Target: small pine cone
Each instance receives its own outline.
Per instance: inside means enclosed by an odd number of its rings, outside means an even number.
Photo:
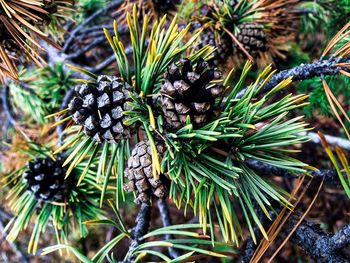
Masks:
[[[215,107],[215,100],[223,95],[224,89],[223,85],[210,83],[213,80],[217,80],[221,78],[221,74],[219,71],[209,68],[208,63],[201,59],[198,61],[197,65],[194,69],[190,60],[185,59],[181,61],[179,66],[173,64],[170,66],[165,74],[165,82],[161,88],[161,100],[162,108],[168,128],[173,130],[177,130],[184,126],[186,122],[186,117],[189,116],[193,125],[197,128],[203,126],[214,113],[217,109]]]
[[[243,46],[247,51],[253,58],[258,58],[259,54],[267,51],[268,47],[267,37],[264,31],[264,26],[260,24],[252,22],[246,22],[238,25],[239,33],[237,39]],[[236,44],[234,47],[234,53],[244,58],[244,54],[240,48]]]
[[[23,180],[26,183],[28,191],[32,192],[39,201],[63,201],[67,197],[69,190],[71,184],[72,176],[68,177],[66,181],[64,178],[66,173],[66,169],[62,167],[63,161],[60,156],[54,161],[50,156],[45,158],[37,158],[31,161],[27,165],[27,170],[22,174]]]
[[[160,175],[159,179],[154,179],[152,172],[152,153],[151,147],[149,141],[142,141],[136,144],[128,161],[128,166],[125,170],[124,175],[128,178],[129,182],[124,185],[126,191],[138,191],[138,196],[135,201],[138,204],[142,203],[146,203],[150,201],[153,196],[162,199],[166,197],[168,192],[168,188],[165,184],[169,182],[165,174]],[[160,157],[164,154],[166,149],[164,145],[158,142],[156,146],[157,148],[158,154]]]
[[[96,85],[86,84],[79,85],[75,87],[76,95],[70,102],[68,107],[75,123],[84,127],[84,133],[98,142],[105,142],[115,143],[122,139],[130,137],[133,127],[125,125],[124,122],[128,120],[128,116],[124,115],[123,112],[131,109],[128,104],[131,100],[129,95],[130,89],[129,85],[123,82],[120,78],[116,77],[102,75],[98,77]]]
[[[197,47],[197,51],[198,50],[202,48],[206,45],[208,45],[216,48],[216,49],[212,54],[213,58],[208,61],[210,64],[216,67],[222,64],[231,55],[233,51],[232,49],[232,45],[230,39],[227,38],[226,34],[221,37],[220,42],[215,39],[215,35],[213,31],[207,29],[200,35]]]

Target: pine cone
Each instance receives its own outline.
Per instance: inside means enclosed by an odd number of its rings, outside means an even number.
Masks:
[[[133,126],[127,126],[123,123],[129,118],[123,114],[123,112],[131,109],[128,103],[131,99],[129,95],[130,89],[129,85],[123,82],[120,78],[116,77],[102,75],[98,77],[96,85],[86,84],[79,85],[75,87],[76,95],[70,102],[68,107],[75,123],[84,126],[84,133],[98,142],[108,141],[106,142],[116,143],[118,140],[130,137]]]
[[[125,175],[130,181],[124,185],[125,190],[130,191],[138,191],[138,196],[135,201],[138,204],[142,203],[146,203],[150,201],[153,196],[161,199],[166,197],[169,188],[165,185],[169,182],[165,174],[161,174],[158,180],[153,178],[152,167],[152,156],[151,147],[149,141],[142,141],[136,144],[128,161],[128,168],[125,169]],[[158,155],[162,157],[166,149],[164,144],[157,143],[157,147]]]
[[[37,158],[31,161],[27,165],[28,169],[24,172],[22,176],[24,181],[27,185],[27,189],[34,194],[37,200],[44,201],[62,201],[67,195],[71,181],[72,175],[66,180],[64,179],[66,171],[66,169],[62,167],[63,162],[60,156],[55,160],[49,157],[45,158]]]
[[[243,46],[253,58],[257,58],[259,56],[259,52],[265,52],[268,50],[267,39],[266,34],[265,34],[263,25],[257,23],[251,22],[247,22],[243,23],[238,26],[239,32],[238,36],[237,34],[237,39]],[[234,53],[239,55],[240,56],[244,57],[244,55],[240,48],[238,46],[234,46]]]
[[[191,121],[197,128],[204,125],[212,114],[216,111],[215,106],[215,99],[221,96],[224,91],[223,85],[217,84],[209,85],[212,80],[216,80],[221,78],[221,72],[208,68],[208,63],[201,59],[200,58],[195,69],[193,68],[190,60],[185,59],[181,61],[179,66],[173,64],[170,66],[165,74],[165,82],[162,86],[161,91],[162,96],[161,97],[162,109],[165,116],[165,119],[169,128],[177,130],[185,125],[187,116],[190,116]]]
[[[197,48],[198,50],[202,48],[206,45],[208,45],[216,48],[216,49],[212,54],[213,58],[208,61],[211,65],[216,66],[216,67],[225,62],[232,52],[232,46],[230,41],[225,34],[222,36],[219,43],[215,38],[215,35],[213,31],[209,30],[206,30],[200,35]]]

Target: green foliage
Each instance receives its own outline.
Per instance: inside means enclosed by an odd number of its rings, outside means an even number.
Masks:
[[[324,135],[321,133],[319,133],[323,146],[336,171],[337,173],[342,186],[348,198],[350,198],[350,172],[349,163],[346,156],[344,152],[341,148],[337,146],[336,149],[336,154],[334,154]]]
[[[75,20],[78,24],[94,12],[99,9],[106,5],[111,0],[79,0],[77,4],[77,9],[80,11],[75,13]]]
[[[325,116],[333,116],[333,113],[331,109],[324,90],[321,79],[317,78],[314,79],[306,80],[298,84],[298,88],[301,93],[309,94],[309,100],[310,104],[304,108],[307,117],[311,117],[315,114],[319,113]],[[349,101],[350,97],[350,82],[349,78],[343,75],[337,76],[326,76],[325,79],[336,97],[343,96],[345,101]]]
[[[10,85],[11,98],[17,111],[22,111],[26,120],[33,120],[38,123],[41,124],[48,122],[45,118],[48,114],[58,110],[60,108],[64,94],[75,84],[75,80],[72,77],[72,72],[65,69],[63,63],[59,63],[52,66],[47,66],[43,68],[35,69],[22,69],[19,76],[20,82],[11,82]]]
[[[179,207],[183,204],[192,207],[199,218],[206,235],[208,225],[212,234],[215,224],[209,211],[213,209],[217,215],[222,235],[226,242],[232,241],[238,245],[242,232],[238,217],[236,204],[240,207],[254,239],[253,224],[258,225],[262,233],[266,235],[252,204],[256,202],[269,219],[268,211],[271,207],[271,200],[275,200],[288,207],[287,194],[281,189],[275,187],[266,181],[244,164],[245,159],[254,159],[293,172],[304,173],[307,165],[288,156],[288,146],[305,142],[308,137],[295,135],[305,131],[306,124],[298,117],[288,120],[288,112],[307,105],[304,101],[307,96],[301,95],[294,96],[288,95],[276,102],[272,102],[273,96],[291,83],[291,79],[284,80],[265,95],[258,95],[264,84],[273,74],[270,67],[266,68],[246,90],[241,98],[236,99],[237,95],[243,88],[252,65],[247,63],[237,83],[232,83],[232,72],[224,83],[227,88],[227,95],[216,102],[222,110],[221,115],[200,129],[195,130],[189,119],[186,126],[176,132],[166,133],[161,114],[157,115],[159,105],[145,96],[156,96],[163,81],[163,74],[169,65],[183,57],[200,32],[184,44],[180,44],[188,28],[178,32],[175,18],[166,31],[163,27],[165,19],[153,25],[150,35],[150,42],[146,42],[148,21],[146,17],[141,30],[134,8],[134,20],[128,13],[127,18],[130,31],[133,53],[133,73],[127,58],[115,23],[115,33],[113,37],[105,30],[107,38],[115,53],[119,71],[123,79],[141,96],[130,103],[132,109],[124,114],[132,116],[133,122],[137,122],[151,143],[153,176],[157,177],[159,173],[167,173],[171,180],[170,196]],[[125,200],[122,188],[125,162],[130,155],[130,139],[120,141],[116,144],[99,144],[81,133],[72,132],[73,136],[67,136],[65,144],[57,152],[68,148],[69,156],[64,165],[69,165],[67,174],[85,158],[89,163],[98,158],[97,181],[102,178],[103,186],[100,206],[112,178],[116,177],[116,205]],[[167,145],[167,152],[162,160],[158,159],[154,138],[160,135]],[[208,58],[212,50],[208,46],[192,54],[189,54],[194,65],[199,57]],[[96,76],[83,69],[78,69],[93,79],[86,82],[92,83],[96,82]],[[141,139],[134,135],[134,141]]]
[[[198,13],[200,13],[199,11],[200,9],[205,3],[197,1],[187,1],[189,2],[185,4],[184,0],[178,7],[178,14],[180,19],[184,21],[190,21],[192,16]]]
[[[143,242],[128,253],[124,259],[135,257],[134,262],[142,262],[146,256],[154,256],[165,262],[182,262],[187,260],[191,260],[191,256],[203,256],[208,255],[212,257],[223,258],[229,258],[229,255],[233,256],[237,252],[231,248],[229,244],[210,241],[210,237],[199,233],[201,226],[198,224],[186,224],[184,225],[172,225],[174,226],[160,228],[150,232],[141,238]],[[89,259],[82,253],[73,247],[65,245],[56,245],[45,249],[43,254],[47,254],[57,250],[66,249],[73,253],[78,259],[85,263],[100,263],[106,261],[112,263],[118,262],[111,251],[116,247],[121,240],[129,236],[129,233],[121,233],[114,238],[98,251],[93,258]],[[170,258],[161,251],[159,251],[159,248],[168,248],[170,247],[177,249],[184,252],[180,257],[173,259]],[[174,235],[175,239],[167,240],[158,240],[163,236],[170,233],[170,234]],[[214,251],[212,246],[216,245]],[[226,252],[224,253],[219,252],[220,250]],[[99,224],[104,224],[104,222],[100,222]]]
[[[184,44],[182,42],[191,25],[189,25],[184,29],[179,32],[177,22],[177,15],[172,21],[168,28],[165,29],[166,15],[158,22],[154,23],[151,32],[147,33],[149,20],[145,16],[141,29],[137,16],[136,5],[133,11],[133,19],[129,13],[127,15],[127,21],[129,28],[133,51],[133,65],[135,69],[134,75],[130,69],[132,68],[127,58],[122,42],[118,33],[117,22],[114,23],[114,37],[110,35],[107,29],[104,30],[107,38],[115,54],[120,74],[124,81],[133,86],[136,93],[142,93],[142,95],[147,95],[156,92],[163,74],[169,65],[179,59],[195,41],[199,35],[198,33]],[[214,50],[209,47],[205,47],[192,56],[197,57],[201,56],[205,58]],[[146,39],[149,39],[147,44]]]
[[[305,15],[302,16],[300,23],[300,29],[302,33],[315,33],[319,30],[321,29],[321,24],[323,23],[327,24],[329,21],[329,11],[326,7],[322,5],[321,1],[306,1],[300,4],[300,9],[305,11]]]
[[[195,129],[189,117],[185,126],[175,131],[169,131],[165,125],[159,103],[160,88],[164,81],[163,75],[169,66],[186,57],[195,65],[199,58],[208,59],[213,51],[212,47],[207,46],[195,52],[193,47],[200,32],[195,33],[188,41],[184,41],[190,25],[182,30],[178,29],[176,16],[169,25],[165,27],[165,17],[149,27],[149,20],[145,16],[141,27],[134,7],[133,16],[127,13],[127,19],[132,47],[132,61],[127,57],[121,37],[118,33],[118,24],[114,22],[114,37],[105,29],[105,34],[115,54],[119,73],[123,81],[130,85],[130,110],[122,113],[131,118],[123,124],[136,126],[130,138],[120,140],[115,143],[100,143],[85,135],[78,125],[70,125],[64,132],[64,144],[53,153],[65,152],[67,156],[63,165],[67,167],[66,176],[74,176],[77,182],[75,197],[79,195],[79,190],[89,186],[94,186],[100,191],[86,190],[85,194],[94,193],[93,201],[102,207],[104,200],[111,197],[110,193],[114,190],[112,207],[117,216],[117,222],[104,218],[94,218],[98,211],[96,206],[91,206],[92,211],[86,217],[82,217],[83,210],[77,212],[78,221],[87,220],[86,225],[108,225],[116,227],[121,232],[90,259],[74,248],[60,244],[47,249],[46,253],[60,249],[68,249],[84,262],[116,261],[110,251],[124,238],[130,238],[131,234],[122,221],[118,211],[120,204],[126,200],[123,185],[125,165],[130,155],[132,146],[140,140],[148,139],[151,145],[153,177],[157,178],[161,173],[168,175],[170,182],[169,196],[179,208],[192,209],[199,218],[200,224],[196,225],[187,224],[158,229],[147,234],[142,238],[143,242],[128,253],[125,258],[135,256],[140,261],[147,255],[156,256],[167,262],[177,262],[191,258],[195,253],[221,257],[225,256],[209,247],[221,248],[230,244],[238,246],[244,234],[238,215],[242,215],[254,241],[257,241],[253,226],[257,226],[266,239],[267,234],[258,216],[257,210],[261,210],[267,218],[271,219],[269,212],[274,210],[272,203],[277,202],[290,209],[287,192],[269,182],[247,166],[245,161],[251,159],[298,174],[307,172],[308,165],[289,156],[293,151],[290,146],[306,142],[308,137],[299,135],[308,130],[307,124],[302,121],[302,116],[290,118],[289,112],[307,106],[306,95],[294,95],[290,94],[280,97],[280,92],[293,82],[291,78],[283,80],[265,94],[260,94],[265,84],[274,74],[270,66],[264,69],[250,85],[246,86],[252,66],[251,62],[246,63],[240,76],[235,76],[232,70],[225,79],[211,81],[209,85],[221,83],[226,87],[225,95],[216,100],[216,105],[221,111],[202,127]],[[185,252],[180,258],[173,260],[153,247],[174,247]],[[55,206],[51,204],[53,208],[45,208],[34,236],[44,229]],[[255,12],[249,13],[251,2],[243,1],[236,7],[247,13],[243,19],[257,19]],[[47,80],[45,89],[37,94],[39,98],[50,96],[63,88],[53,88]],[[87,70],[73,67],[88,76],[90,80],[78,80],[93,85],[97,84],[97,76]],[[158,156],[155,140],[161,140],[166,144],[167,149],[164,156]],[[72,120],[68,108],[50,116],[68,114],[55,125]],[[184,238],[162,241],[158,237],[170,233]],[[13,236],[28,223],[28,218],[22,216]],[[53,215],[54,225],[65,233],[65,224]],[[300,51],[292,63],[298,63],[308,58]],[[219,19],[232,18],[234,10],[225,9],[226,15]],[[73,215],[79,209],[75,207],[76,200],[72,198]],[[60,95],[57,95],[57,102],[54,98],[50,107],[57,106]],[[21,192],[23,186],[17,186],[14,195]],[[30,214],[33,208],[19,207]],[[27,198],[34,208],[35,203],[29,200],[28,194],[24,194],[22,198]],[[227,244],[216,242],[220,235]],[[61,86],[69,87],[72,83],[69,78],[63,78],[70,83]],[[198,234],[198,228],[202,228],[203,234]],[[45,93],[49,86],[52,91]],[[58,210],[55,214],[64,212]]]
[[[317,1],[306,1],[300,4],[300,9],[306,11],[301,21],[301,32],[308,33],[317,33],[322,32],[329,38],[334,36],[348,20],[350,13],[350,2],[347,0],[321,0]]]
[[[346,22],[348,22],[348,19],[350,15],[350,2],[347,0],[322,0],[321,3],[329,10],[330,14],[329,22],[325,24],[326,28],[325,27],[325,32],[331,37],[337,33]]]
[[[18,114],[23,113],[24,120],[33,120],[38,123],[46,123],[45,116],[47,115],[47,111],[45,103],[41,99],[33,90],[29,89],[25,89],[18,84],[13,81],[10,85],[10,92],[12,100],[14,107],[14,111]]]

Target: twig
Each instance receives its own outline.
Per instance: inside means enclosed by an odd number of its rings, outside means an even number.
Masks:
[[[341,250],[350,245],[350,224],[345,226],[337,233],[333,235],[326,234],[321,230],[320,225],[317,224],[308,220],[304,220],[299,226],[291,238],[292,242],[302,248],[307,254],[318,262],[331,262],[344,263],[349,261]],[[242,254],[242,263],[250,262],[256,248],[256,245],[250,237],[246,244],[245,249]],[[298,215],[292,214],[283,228],[283,233],[288,234],[296,225],[299,219]],[[275,214],[270,213],[270,215],[274,220]],[[262,238],[260,233],[257,229],[256,233],[260,234],[260,238]]]
[[[325,135],[327,142],[331,145],[340,147],[346,150],[350,150],[350,141],[342,138],[330,135]],[[317,133],[313,132],[305,132],[298,135],[302,136],[306,136],[305,135],[309,137],[311,142],[318,144],[321,144],[321,140]]]
[[[150,225],[151,213],[151,208],[152,208],[149,204],[145,203],[142,203],[139,212],[135,221],[136,221],[135,231],[134,232],[132,241],[127,254],[128,256],[124,262],[126,263],[130,263],[134,261],[134,256],[132,253],[135,248],[140,245],[142,241],[141,239],[148,231]]]
[[[291,69],[281,71],[278,73],[272,76],[270,80],[268,80],[260,92],[264,93],[270,90],[282,81],[292,76],[293,81],[299,81],[323,76],[340,74],[340,70],[345,70],[348,68],[337,66],[338,63],[350,63],[350,57],[341,60],[331,57],[330,59],[315,61],[317,62],[306,64],[302,64]],[[246,87],[236,95],[237,99],[238,98],[242,97],[246,91]]]
[[[167,227],[172,225],[171,220],[169,213],[168,207],[166,201],[163,199],[159,199],[158,202],[158,206],[162,221],[163,225],[163,226]],[[169,254],[172,258],[177,258],[181,256],[181,255],[175,248],[171,247],[168,248]],[[169,234],[166,234],[165,236],[165,240],[173,239],[173,235]]]
[[[111,64],[116,61],[115,56],[114,54],[110,56],[103,61],[101,63],[94,67],[89,67],[85,66],[84,69],[85,69],[93,73],[94,73],[98,72],[107,67]],[[128,55],[132,53],[132,48],[133,47],[129,46],[125,48],[125,54]],[[74,65],[76,64],[72,63],[70,64]]]
[[[102,44],[109,45],[103,29],[107,29],[109,31],[113,31],[113,26],[102,25],[98,25],[81,30],[79,34],[76,35],[74,39],[69,50],[65,51],[65,59],[73,59],[77,58],[97,46]],[[128,27],[126,25],[118,26],[118,34],[123,34],[127,32]],[[89,43],[82,48],[81,48],[80,44]]]
[[[106,40],[106,37],[104,36],[97,38],[93,40],[90,44],[86,45],[81,49],[74,53],[69,54],[64,58],[69,59],[73,59],[78,57],[82,55],[89,50],[97,46],[102,42]]]
[[[114,26],[110,24],[106,24],[102,25],[92,26],[85,29],[80,30],[80,33],[83,34],[89,33],[91,32],[102,31],[103,33],[103,29],[112,30],[114,29]]]
[[[7,241],[10,245],[12,249],[16,254],[16,255],[19,260],[19,262],[28,263],[30,262],[29,259],[28,255],[27,255],[21,250],[19,245],[15,242]],[[0,230],[4,238],[7,234],[5,231],[5,225],[2,219],[3,214],[0,217]],[[3,212],[1,207],[0,206],[0,214],[6,213],[4,210]],[[1,240],[0,244],[4,243],[3,242],[3,240]]]
[[[247,240],[244,247],[244,250],[242,254],[242,263],[248,263],[252,257],[256,249],[258,244],[254,242],[253,238],[250,236]],[[265,229],[274,221],[269,220],[261,210],[255,205],[256,208],[255,211],[258,216],[260,222],[263,226]],[[256,237],[256,240],[260,240],[264,237],[263,236],[261,231],[257,225],[255,225],[253,229],[254,232]],[[269,214],[272,219],[276,218],[276,213],[270,211]]]
[[[97,66],[93,67],[84,66],[84,69],[90,72],[94,73],[98,72],[107,67],[115,61],[115,55],[113,54],[107,58],[99,64]],[[72,62],[69,63],[74,66],[78,67],[80,66]]]
[[[326,234],[321,230],[320,226],[312,222],[308,221],[303,221],[295,232],[291,239],[291,241],[299,246],[306,251],[308,255],[319,262],[335,262],[339,263],[346,262],[350,262],[346,255],[340,250],[350,244],[350,225],[345,226],[337,233],[333,235]],[[285,233],[289,233],[294,226],[298,220],[298,216],[293,215],[288,221],[285,227]]]
[[[338,74],[340,70],[345,68],[337,66],[338,63],[345,63],[350,62],[350,58],[347,58],[340,61],[332,57],[332,58],[325,60],[320,60],[313,63],[306,64],[302,64],[298,66],[288,70],[284,70],[278,73],[271,78],[263,87],[262,92],[265,92],[270,90],[283,80],[289,77],[293,77],[293,81],[299,81],[327,75],[334,75]]]
[[[3,138],[1,139],[5,142],[9,142],[10,141],[10,137],[8,135],[8,130],[11,125],[10,124],[9,120],[7,119],[6,119],[3,124],[2,129]],[[0,150],[3,150],[1,146]]]
[[[85,20],[71,32],[70,36],[66,41],[64,46],[63,47],[62,52],[65,53],[78,32],[83,29],[83,27],[87,25],[92,21],[98,17],[102,14],[106,12],[112,8],[119,6],[123,1],[121,0],[117,0],[113,1],[102,8],[98,10]]]
[[[112,55],[103,61],[95,67],[93,68],[89,68],[92,70],[90,71],[94,73],[98,72],[107,67],[115,61],[116,61],[115,56],[114,54]]]
[[[81,35],[87,34],[88,32],[89,36],[91,33],[99,32],[102,32],[104,35],[103,29],[112,30],[113,32],[114,28],[114,25],[108,24],[104,24],[106,25],[102,25],[92,26],[88,28],[84,29],[80,31]],[[118,33],[120,34],[127,33],[128,31],[128,26],[124,25],[119,25],[118,28]]]
[[[265,176],[274,175],[289,178],[295,178],[299,175],[298,174],[290,172],[288,170],[274,166],[255,160],[250,159],[245,162],[251,169],[252,169],[258,172],[262,175],[267,175]],[[338,176],[335,170],[333,169],[320,169],[322,170],[312,171],[308,174],[310,174],[316,179],[323,179],[324,177],[324,181],[326,184],[333,185],[340,185],[340,181]]]
[[[349,246],[350,244],[350,224],[349,224],[345,226],[338,232],[331,237],[329,239],[331,246],[331,250],[333,251],[337,250],[342,249]]]
[[[75,93],[75,89],[73,88],[69,90],[68,91],[65,95],[62,102],[60,110],[63,110],[67,108],[70,101],[74,95]],[[60,145],[63,145],[63,133],[64,127],[63,129],[63,124],[58,124],[56,130],[58,134],[58,137],[59,135],[58,141]],[[64,118],[65,115],[61,117]]]
[[[3,104],[3,108],[6,116],[10,124],[15,127],[16,125],[16,119],[13,112],[12,106],[10,100],[9,88],[6,84],[3,88],[2,100]]]

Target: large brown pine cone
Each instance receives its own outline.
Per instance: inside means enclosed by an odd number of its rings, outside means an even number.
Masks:
[[[125,175],[130,181],[124,185],[125,190],[130,191],[137,191],[138,195],[135,201],[137,203],[145,203],[149,202],[152,198],[152,196],[158,198],[165,198],[168,192],[168,189],[167,185],[169,180],[167,179],[166,175],[162,174],[160,175],[159,179],[154,179],[152,171],[152,156],[151,147],[149,141],[142,141],[136,144],[128,161],[128,166],[125,170]],[[162,157],[166,149],[164,144],[158,143],[156,145],[159,157]]]
[[[161,99],[162,109],[165,116],[166,123],[171,130],[175,130],[179,129],[185,125],[187,116],[189,116],[193,125],[197,128],[203,126],[209,119],[217,109],[215,107],[215,100],[223,95],[224,89],[223,85],[213,83],[210,81],[220,79],[222,75],[219,71],[209,68],[208,63],[202,59],[199,60],[195,68],[192,65],[191,60],[185,59],[180,61],[179,65],[173,64],[168,68],[165,74],[165,82],[161,88]]]

